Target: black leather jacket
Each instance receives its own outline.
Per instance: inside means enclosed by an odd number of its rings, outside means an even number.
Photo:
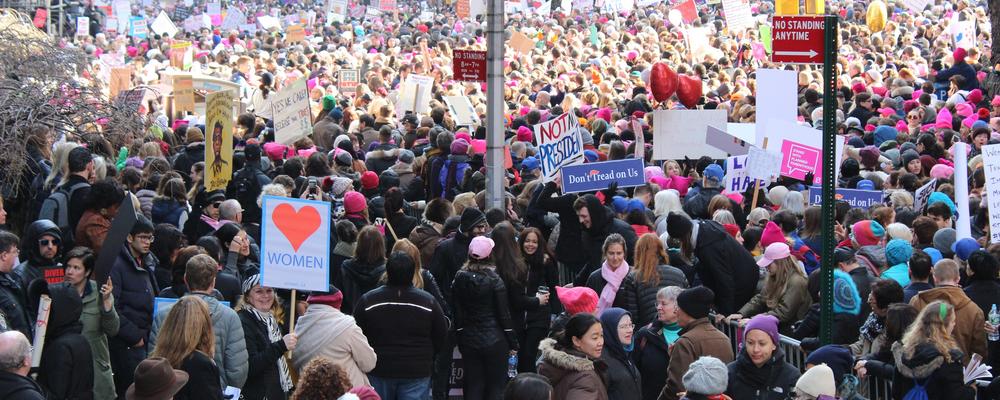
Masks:
[[[473,271],[464,268],[456,274],[452,287],[453,304],[455,316],[455,324],[461,344],[474,348],[487,348],[502,340],[506,340],[508,347],[513,350],[518,350],[518,345],[511,320],[506,288],[502,280],[492,268]]]

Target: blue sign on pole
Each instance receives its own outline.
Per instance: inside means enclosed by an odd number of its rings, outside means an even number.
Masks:
[[[564,193],[571,193],[602,190],[607,188],[610,183],[617,182],[619,188],[639,186],[645,183],[643,170],[644,166],[643,160],[634,158],[612,161],[581,164],[562,167],[562,187]]]
[[[846,201],[852,207],[867,209],[884,202],[884,193],[881,191],[874,191],[851,189],[847,189],[837,188],[835,194],[835,199]],[[822,203],[821,197],[822,189],[816,186],[809,187],[809,204],[818,205]]]

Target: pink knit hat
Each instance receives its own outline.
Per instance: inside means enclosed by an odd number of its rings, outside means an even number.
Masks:
[[[954,168],[950,166],[943,164],[938,164],[931,168],[930,174],[931,178],[938,179],[947,179],[951,177],[954,172]]]
[[[354,191],[350,191],[345,194],[344,200],[344,204],[345,212],[349,214],[354,213],[358,213],[362,211],[366,208],[367,204],[365,198],[361,193]]]
[[[762,234],[760,241],[760,245],[765,248],[774,243],[785,242],[786,239],[782,231],[778,225],[772,221],[768,221]]]
[[[947,108],[943,108],[938,113],[935,120],[935,127],[945,129],[952,129],[952,114]]]

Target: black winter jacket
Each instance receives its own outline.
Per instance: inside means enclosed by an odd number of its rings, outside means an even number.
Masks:
[[[913,355],[906,355],[901,342],[895,342],[892,348],[896,367],[892,382],[892,399],[902,399],[914,386],[916,381],[923,384],[929,399],[971,400],[975,398],[975,390],[964,384],[962,360],[964,356],[960,350],[954,349],[950,351],[951,362],[945,361],[944,357],[933,345],[926,343],[917,345]]]
[[[805,316],[802,320],[797,322],[792,326],[791,337],[798,340],[802,341],[802,347],[806,350],[813,350],[819,347],[818,337],[820,328],[820,303],[814,303],[810,307]],[[859,334],[859,329],[864,317],[841,312],[834,314],[834,330],[831,344],[849,345],[857,341]]]
[[[623,280],[617,292],[612,306],[624,309],[632,315],[638,315],[638,305],[637,303],[634,277],[630,272]],[[586,282],[586,286],[594,290],[600,296],[607,283],[601,273],[601,268],[592,272]]]
[[[558,238],[555,249],[557,260],[571,267],[574,271],[582,268],[587,261],[586,252],[581,251],[579,246],[583,239],[581,226],[573,206],[578,196],[574,194],[564,194],[553,197],[559,190],[555,182],[549,182],[544,185],[537,197],[533,199],[533,206],[529,206],[529,209],[536,205],[544,211],[557,213],[560,221]]]
[[[613,233],[617,233],[623,236],[626,242],[625,254],[627,262],[631,263],[637,237],[636,233],[628,223],[614,217],[613,211],[601,204],[595,196],[584,196],[591,221],[591,227],[583,230],[583,243],[588,255],[586,266],[576,276],[574,280],[574,286],[583,286],[592,272],[600,269],[603,262],[602,248],[606,238]],[[575,251],[579,251],[578,245]]]
[[[63,282],[64,276],[62,265],[55,260],[45,258],[40,254],[38,242],[44,235],[50,235],[56,238],[62,238],[60,230],[54,222],[46,220],[38,220],[30,224],[21,239],[19,257],[23,261],[13,268],[13,272],[17,277],[22,288],[26,291],[32,281],[44,277],[49,284],[58,284]],[[33,315],[38,311],[32,310],[31,314]]]
[[[134,345],[141,340],[148,341],[153,317],[153,309],[154,297],[158,290],[155,278],[148,269],[149,262],[144,262],[141,267],[130,253],[127,243],[122,248],[111,269],[110,274],[113,284],[113,293],[116,300],[115,307],[120,319],[120,326],[117,338],[129,345]],[[151,254],[147,254],[144,261],[151,259]]]
[[[449,327],[449,323],[438,301],[428,292],[412,287],[398,287],[382,286],[360,297],[354,316],[357,325],[361,328],[378,357],[376,365],[370,374],[378,377],[394,379],[410,379],[430,377],[434,355],[445,350]],[[408,321],[404,325],[399,321]]]
[[[373,265],[363,264],[356,259],[345,260],[342,266],[342,274],[343,286],[341,290],[343,293],[343,301],[341,309],[345,314],[353,314],[357,301],[366,293],[378,287],[381,278],[385,271],[385,264]]]
[[[759,275],[759,269],[752,255],[730,235],[716,221],[696,221],[699,227],[694,254],[698,259],[696,266],[703,285],[713,290],[715,294],[715,301],[716,311],[724,315],[728,315],[736,312],[754,296]]]
[[[780,349],[776,349],[771,358],[759,369],[751,360],[744,348],[737,356],[736,360],[728,364],[729,382],[725,393],[735,400],[782,400],[787,399],[801,374],[798,369],[784,360],[784,354]]]
[[[452,300],[452,284],[457,273],[462,267],[468,259],[468,248],[472,238],[460,233],[456,233],[454,237],[443,240],[438,245],[433,254],[430,265],[426,266],[430,271],[440,286],[441,292],[450,309],[454,310],[454,303]]]
[[[16,330],[22,332],[26,337],[33,338],[34,324],[29,316],[25,289],[18,282],[17,277],[12,273],[6,273],[0,272],[0,323],[5,324],[4,329]]]
[[[93,354],[88,340],[81,334],[83,326],[80,321],[83,305],[75,290],[68,287],[62,287],[51,291],[53,305],[49,317],[44,346],[39,366],[39,373],[37,380],[49,399],[76,399],[85,400],[94,398],[94,371]]]
[[[41,394],[41,389],[32,379],[10,372],[0,370],[0,398],[7,400],[43,400],[46,398]]]
[[[631,281],[633,285],[629,290],[634,290],[637,303],[638,313],[634,314],[636,317],[635,326],[646,326],[656,320],[656,314],[657,292],[664,287],[675,286],[682,288],[688,288],[688,281],[683,271],[678,268],[668,265],[657,265],[658,279],[658,284],[654,285],[650,285],[639,281],[637,271],[630,272]]]
[[[708,206],[712,198],[717,195],[721,194],[722,188],[720,187],[709,188],[701,187],[699,191],[695,194],[693,196],[689,193],[682,208],[692,219],[709,219],[713,216],[708,215]]]
[[[196,163],[205,160],[205,142],[195,142],[187,145],[178,153],[173,162],[173,169],[180,172],[180,175],[184,178],[185,182],[190,183],[190,175],[191,167]]]
[[[186,385],[174,396],[174,400],[222,400],[222,391],[219,368],[214,362],[212,358],[195,350],[194,352],[185,359],[180,368],[189,374],[189,379]]]
[[[649,326],[644,327],[637,332],[634,340],[636,344],[633,350],[630,354],[636,366],[642,377],[642,400],[657,400],[666,382],[670,360],[669,353],[669,347],[662,332],[663,323],[655,319]]]
[[[249,370],[246,383],[242,389],[241,394],[247,400],[260,400],[266,398],[270,400],[279,400],[287,397],[281,386],[277,360],[288,350],[282,339],[272,343],[266,325],[250,312],[246,310],[241,310],[237,312],[240,318],[245,336],[246,348],[248,355]]]
[[[533,264],[529,259],[528,264],[528,283],[526,287],[526,295],[533,297],[537,294],[537,290],[539,286],[548,286],[550,295],[548,305],[527,311],[525,317],[525,326],[528,328],[542,328],[549,329],[552,315],[557,315],[563,311],[563,307],[555,293],[555,287],[559,284],[557,267],[552,260],[546,257],[547,261],[544,264],[538,265]]]
[[[511,319],[506,288],[502,280],[491,267],[477,271],[462,269],[456,274],[452,287],[454,320],[459,343],[467,347],[480,349],[487,348],[503,340],[511,350],[518,350],[518,344]]]
[[[636,366],[630,358],[621,359],[616,356],[606,346],[602,353],[601,360],[603,360],[607,366],[608,400],[636,400],[640,399],[642,385],[640,373]]]

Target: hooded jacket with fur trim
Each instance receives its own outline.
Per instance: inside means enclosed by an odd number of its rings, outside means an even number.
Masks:
[[[963,369],[963,353],[957,349],[949,350],[951,361],[946,361],[944,355],[939,350],[929,343],[924,343],[917,345],[912,354],[907,354],[902,343],[896,342],[892,348],[896,368],[893,377],[892,391],[894,399],[901,399],[917,384],[924,385],[928,398],[933,399],[970,400],[975,398],[975,390],[964,384]]]
[[[538,347],[541,353],[541,362],[538,368],[538,373],[548,378],[553,387],[552,398],[557,399],[592,400],[607,400],[606,364],[599,359],[593,360],[581,353],[574,350],[566,350],[557,348],[555,339],[543,339]]]

